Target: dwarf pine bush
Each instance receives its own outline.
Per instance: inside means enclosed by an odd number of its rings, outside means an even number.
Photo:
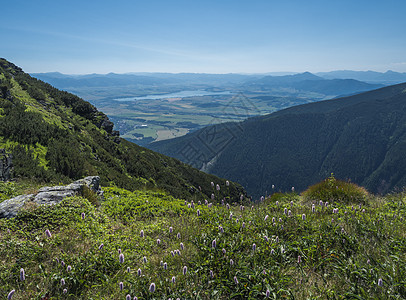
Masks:
[[[369,196],[369,193],[363,188],[355,184],[336,179],[332,173],[331,176],[321,182],[311,186],[305,191],[302,194],[305,200],[309,201],[313,201],[334,202],[347,204],[350,203],[365,203]]]

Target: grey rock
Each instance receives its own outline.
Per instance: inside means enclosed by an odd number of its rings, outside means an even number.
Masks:
[[[11,199],[6,200],[1,203],[0,204],[0,218],[12,218],[16,216],[18,212],[23,206],[26,201],[30,201],[34,199],[35,195],[34,194],[31,194],[27,195],[21,195]]]
[[[11,218],[15,217],[26,202],[31,201],[39,205],[54,205],[60,203],[64,198],[82,194],[84,186],[86,186],[97,194],[102,196],[103,193],[100,187],[100,176],[90,176],[76,181],[66,186],[62,186],[44,187],[40,189],[37,194],[23,195],[3,201],[0,205],[0,218]]]

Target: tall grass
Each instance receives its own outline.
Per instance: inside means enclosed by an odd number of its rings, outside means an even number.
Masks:
[[[30,207],[13,219],[0,221],[0,297],[5,299],[11,290],[16,290],[13,299],[42,299],[46,294],[49,299],[126,299],[127,295],[141,299],[263,299],[267,297],[275,299],[406,299],[406,226],[404,221],[406,212],[406,195],[402,193],[347,202],[336,202],[327,206],[316,203],[314,209],[306,199],[294,193],[274,195],[251,208],[240,209],[240,205],[208,205],[194,203],[194,209],[188,201],[175,199],[161,192],[136,191],[132,192],[116,188],[105,188],[105,199],[97,208],[85,198],[77,197],[67,199],[58,205],[47,207]],[[25,281],[20,280],[21,267],[25,272]],[[51,232],[51,238],[45,234],[46,228]],[[285,208],[292,212],[285,215]],[[120,261],[120,252],[124,260]]]

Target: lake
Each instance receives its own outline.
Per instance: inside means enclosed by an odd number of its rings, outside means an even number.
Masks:
[[[233,93],[229,91],[219,92],[213,92],[201,90],[184,90],[186,91],[182,91],[173,93],[154,95],[149,95],[137,97],[135,97],[117,98],[112,100],[119,101],[128,101],[147,100],[167,99],[170,98],[182,98],[198,96],[222,95],[228,95]]]

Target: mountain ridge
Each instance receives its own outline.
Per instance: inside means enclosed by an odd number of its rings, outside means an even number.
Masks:
[[[210,198],[213,192],[210,183],[215,182],[225,188],[225,180],[196,170],[179,161],[159,154],[131,143],[119,137],[119,133],[113,130],[113,124],[104,113],[98,111],[93,105],[70,93],[58,90],[50,85],[34,78],[25,73],[18,67],[4,59],[0,59],[0,147],[13,154],[14,171],[16,176],[34,178],[38,180],[64,182],[92,175],[100,175],[103,186],[114,185],[132,190],[146,188],[164,190],[176,197],[201,199]],[[227,189],[229,195],[236,199],[246,192],[239,185],[231,182]],[[215,194],[219,197],[228,197],[223,190]]]
[[[218,133],[219,140],[229,132],[238,132],[229,144],[212,155],[203,151],[199,157],[205,157],[204,162],[210,161],[214,156],[218,155],[215,163],[211,165],[210,173],[228,177],[239,181],[248,191],[256,196],[271,190],[272,184],[283,191],[287,191],[293,186],[300,191],[333,173],[343,179],[349,179],[375,193],[385,193],[395,188],[401,188],[406,185],[406,173],[402,172],[401,166],[406,166],[406,162],[402,154],[406,149],[406,118],[402,112],[406,111],[406,83],[358,94],[353,96],[311,103],[289,108],[267,115],[250,118],[240,123],[225,123],[216,127],[206,128],[188,135],[168,141],[159,141],[148,146],[152,149],[184,160],[178,151],[186,144],[194,143],[195,148],[202,149],[207,140],[202,139],[204,131]],[[202,165],[197,159],[187,162],[201,169]]]

